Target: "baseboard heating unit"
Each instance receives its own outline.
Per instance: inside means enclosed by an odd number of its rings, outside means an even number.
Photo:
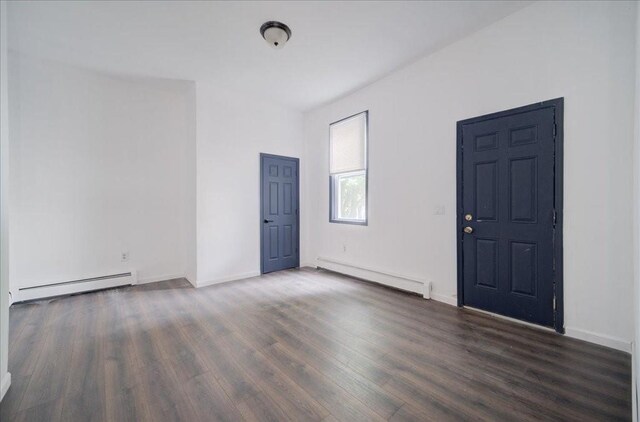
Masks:
[[[28,301],[78,293],[128,285],[133,285],[137,283],[137,275],[135,271],[128,272],[90,277],[66,281],[55,282],[36,286],[21,287],[12,293],[13,299],[13,303]]]

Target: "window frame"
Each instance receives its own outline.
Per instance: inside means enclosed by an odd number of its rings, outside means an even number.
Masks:
[[[329,188],[329,222],[332,223],[368,226],[369,208],[369,192],[368,194],[369,181],[369,110],[364,110],[333,122],[329,124],[329,151],[328,158]],[[364,162],[365,166],[363,170],[357,170],[335,173],[331,173],[331,126],[355,117],[364,114],[365,121],[364,152]],[[364,170],[365,182],[365,216],[364,220],[337,218],[337,206],[338,202],[333,199],[338,199],[339,189],[336,191],[338,176],[342,175],[362,172]]]

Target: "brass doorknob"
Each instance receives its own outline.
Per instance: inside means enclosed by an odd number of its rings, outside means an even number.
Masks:
[[[466,227],[464,227],[463,230],[465,233],[469,234],[473,233],[473,228],[468,226]]]

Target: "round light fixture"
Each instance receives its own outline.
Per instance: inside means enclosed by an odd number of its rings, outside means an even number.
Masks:
[[[280,49],[284,47],[285,43],[291,38],[291,31],[289,27],[285,24],[280,22],[274,21],[268,21],[263,24],[260,29],[260,32],[263,37],[272,47],[276,49]]]

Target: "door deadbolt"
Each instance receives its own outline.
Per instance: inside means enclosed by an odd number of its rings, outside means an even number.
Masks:
[[[466,214],[464,217],[465,220],[468,221],[472,221],[473,218],[471,214]]]
[[[465,233],[469,234],[473,233],[473,228],[468,226],[466,227],[464,227],[463,230]]]

